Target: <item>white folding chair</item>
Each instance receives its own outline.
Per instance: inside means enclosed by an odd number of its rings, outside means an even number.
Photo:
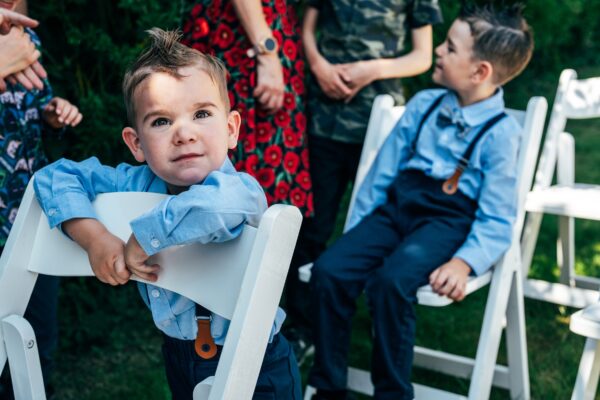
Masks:
[[[228,242],[216,244],[179,246],[165,250],[153,257],[153,261],[163,266],[155,285],[183,295],[231,321],[215,376],[198,384],[194,391],[194,399],[228,400],[251,399],[256,383],[301,222],[301,213],[293,206],[274,205],[265,212],[258,228],[246,226],[239,238]],[[93,276],[86,252],[56,229],[51,230],[35,198],[32,183],[30,182],[0,261],[0,372],[8,358],[16,399],[45,399],[43,383],[35,338],[31,325],[22,317],[39,273],[64,276]],[[94,205],[100,219],[112,233],[125,241],[131,233],[129,222],[161,201],[166,195],[129,192],[98,195]]]
[[[525,332],[524,309],[521,281],[520,238],[525,216],[524,202],[531,185],[539,148],[547,106],[546,100],[540,96],[529,100],[527,111],[507,110],[524,128],[518,164],[518,216],[514,227],[512,245],[499,262],[487,273],[469,279],[466,290],[469,294],[490,283],[485,312],[475,359],[416,346],[415,351],[414,365],[457,377],[472,379],[467,399],[484,399],[489,397],[492,385],[510,390],[511,399],[529,399],[530,394]],[[378,150],[403,112],[403,107],[394,107],[392,96],[382,95],[375,99],[369,122],[367,133],[348,213],[350,215],[356,192],[376,156]],[[369,372],[350,367],[348,371],[348,389],[372,396],[374,391]],[[417,291],[418,304],[438,307],[452,304],[452,299],[435,294],[428,284]],[[433,388],[415,384],[415,398],[420,399],[466,399],[467,397]],[[503,328],[505,321],[508,358],[508,366],[495,365]],[[308,283],[311,273],[311,264],[300,268],[300,279]],[[310,399],[315,390],[309,386],[305,394],[305,400]]]
[[[525,296],[558,304],[579,308],[596,303],[600,286],[600,279],[575,274],[574,218],[579,218],[600,221],[600,185],[575,183],[575,163],[574,140],[572,135],[564,131],[568,119],[584,119],[600,117],[600,77],[578,80],[575,70],[566,69],[561,74],[557,91],[532,192],[528,195],[525,207],[528,212],[527,222],[524,230],[523,251],[522,257],[524,269],[523,277],[527,278],[533,256],[543,214],[553,214],[559,216],[559,234],[557,250],[558,264],[561,270],[559,284],[536,279],[526,279],[524,283]],[[556,168],[557,185],[550,185]]]

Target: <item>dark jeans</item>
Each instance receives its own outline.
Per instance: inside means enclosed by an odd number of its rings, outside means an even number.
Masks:
[[[308,142],[314,206],[314,217],[303,221],[298,241],[291,264],[286,285],[286,309],[290,323],[301,329],[309,329],[310,316],[308,314],[308,284],[298,281],[298,268],[307,263],[314,262],[325,249],[326,244],[333,232],[342,197],[349,183],[354,180],[361,154],[362,144],[343,143],[329,139],[311,135]]]
[[[315,362],[308,382],[318,389],[343,390],[346,386],[346,374],[352,319],[356,309],[356,301],[362,292],[366,293],[373,322],[372,378],[377,399],[413,399],[413,390],[410,381],[415,333],[415,314],[416,292],[420,285],[427,284],[429,273],[449,260],[466,239],[472,224],[477,204],[460,193],[450,196],[441,191],[442,181],[432,179],[419,172],[408,171],[402,173],[392,184],[388,192],[388,201],[344,235],[316,261],[311,280],[311,310],[314,320]]]
[[[294,354],[286,338],[280,333],[273,338],[273,342],[268,345],[253,398],[255,400],[302,400],[300,375]],[[213,359],[205,360],[199,357],[194,350],[194,340],[179,340],[164,336],[163,353],[167,378],[174,400],[191,400],[195,385],[210,376],[214,376],[221,353],[222,347],[218,345],[218,353]]]

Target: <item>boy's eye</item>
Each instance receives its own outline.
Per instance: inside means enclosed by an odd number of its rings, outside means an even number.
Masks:
[[[169,124],[169,120],[165,118],[158,118],[153,121],[152,120],[151,126],[156,127],[163,126]]]
[[[204,110],[199,110],[201,111],[197,111],[195,115],[195,118],[206,118],[210,116],[211,115],[208,111]]]

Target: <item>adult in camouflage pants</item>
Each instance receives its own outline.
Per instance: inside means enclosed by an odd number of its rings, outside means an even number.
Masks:
[[[429,69],[432,61],[432,24],[441,22],[442,16],[437,0],[371,0],[369,7],[356,0],[308,0],[304,18],[303,41],[308,64],[312,73],[308,85],[308,132],[310,171],[313,184],[314,218],[305,220],[292,264],[290,277],[297,276],[297,268],[305,263],[312,262],[322,253],[332,233],[342,197],[348,185],[355,177],[373,99],[380,94],[391,94],[399,105],[404,103],[402,84],[400,78],[417,75]],[[296,279],[290,279],[287,290],[287,311],[296,333],[287,337],[302,336],[309,327],[306,299],[307,287]],[[412,42],[411,51],[405,54],[405,42],[409,36]],[[318,42],[315,35],[316,28],[319,33]]]

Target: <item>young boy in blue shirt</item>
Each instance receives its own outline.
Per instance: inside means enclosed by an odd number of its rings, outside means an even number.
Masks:
[[[236,172],[227,157],[227,150],[236,147],[240,122],[240,114],[230,110],[226,86],[226,71],[221,61],[178,43],[179,34],[154,28],[148,32],[154,42],[137,60],[125,75],[123,89],[130,126],[124,128],[121,136],[137,161],[147,163],[143,166],[119,165],[115,168],[101,165],[95,157],[79,163],[62,159],[35,174],[36,195],[52,227],[59,226],[87,251],[93,271],[100,280],[112,285],[123,284],[134,274],[150,282],[156,281],[160,266],[144,264],[150,256],[170,246],[194,242],[222,242],[238,236],[245,223],[257,225],[266,207],[266,198],[259,184],[249,175]],[[213,313],[209,332],[201,332],[195,316],[208,316],[208,312],[185,297],[149,284],[139,284],[140,294],[151,310],[155,324],[164,334],[163,352],[168,381],[174,399],[191,399],[195,385],[215,372],[228,327],[228,321]],[[286,339],[278,332],[285,316],[282,310],[278,310],[254,398],[300,399],[300,381],[295,358]],[[140,191],[166,193],[172,195],[152,210],[131,222],[132,234],[126,244],[109,232],[96,218],[90,203],[99,192]],[[217,347],[216,355],[195,347],[195,341],[212,336]]]
[[[468,276],[472,273],[479,275],[488,270],[509,246],[516,212],[516,165],[520,140],[520,127],[514,119],[505,114],[502,85],[521,73],[531,57],[533,45],[532,33],[522,16],[520,5],[498,11],[489,7],[464,9],[452,25],[445,41],[435,49],[436,59],[433,81],[446,88],[421,91],[407,104],[404,114],[387,139],[358,193],[350,224],[352,228],[316,261],[311,281],[311,298],[315,327],[315,361],[308,382],[318,389],[315,399],[345,399],[347,360],[352,320],[358,296],[365,291],[372,316],[374,336],[372,374],[376,399],[413,399],[414,395],[410,380],[415,332],[415,316],[416,290],[423,284],[430,283],[434,291],[458,301],[464,298]]]

